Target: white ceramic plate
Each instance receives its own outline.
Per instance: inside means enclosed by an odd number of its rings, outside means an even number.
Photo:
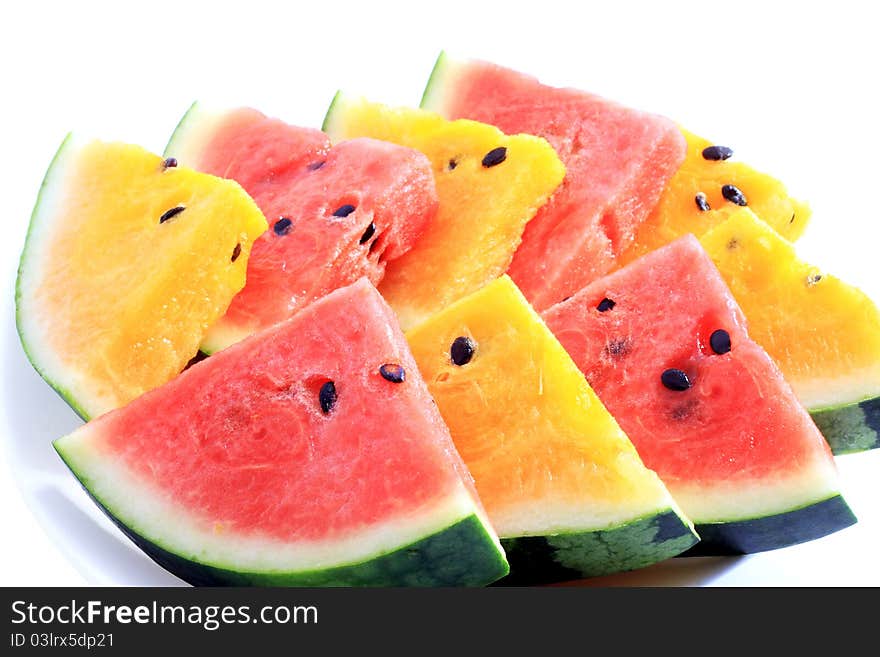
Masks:
[[[880,147],[873,67],[880,58],[870,15],[836,2],[834,14],[799,7],[796,16],[761,2],[707,7],[705,3],[603,3],[602,8],[547,0],[518,16],[511,3],[446,2],[442,16],[419,16],[413,3],[322,3],[320,8],[255,2],[234,7],[212,2],[209,14],[184,4],[155,0],[148,13],[132,18],[111,4],[97,12],[89,2],[54,6],[50,20],[33,2],[16,4],[0,44],[5,100],[0,107],[0,177],[3,193],[2,288],[3,302],[0,429],[6,464],[0,475],[4,528],[0,549],[0,584],[172,585],[181,583],[138,552],[90,502],[52,450],[50,442],[78,425],[79,420],[31,368],[20,347],[12,316],[15,269],[31,210],[45,168],[67,130],[135,142],[160,152],[182,112],[196,99],[228,105],[249,104],[294,123],[317,126],[337,87],[392,103],[417,103],[436,54],[444,48],[457,55],[485,57],[535,74],[551,83],[582,87],[640,108],[664,113],[696,131],[735,147],[737,156],[774,173],[814,206],[814,220],[798,247],[802,255],[880,298],[880,264],[875,253],[880,222],[876,201]],[[644,570],[594,581],[605,585],[880,585],[880,476],[880,450],[838,458],[845,495],[860,521],[856,526],[811,543],[749,557],[677,559]]]

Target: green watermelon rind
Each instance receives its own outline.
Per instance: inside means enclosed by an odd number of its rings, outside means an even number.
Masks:
[[[65,453],[62,438],[54,443],[55,449],[92,500],[129,539],[159,565],[184,581],[195,586],[353,587],[358,586],[383,587],[486,586],[509,573],[508,562],[485,522],[476,512],[460,517],[449,524],[407,545],[351,563],[326,568],[300,571],[258,571],[239,569],[227,563],[211,563],[175,552],[173,548],[159,540],[152,539],[132,521],[127,522],[92,491],[89,479],[77,470],[73,456]]]
[[[840,406],[817,409],[808,409],[812,418],[828,443],[834,455],[850,454],[880,448],[880,397],[873,397]]]
[[[436,60],[423,92],[420,102],[419,107],[431,111],[444,115],[444,100],[443,92],[447,82],[446,78],[453,64],[453,60],[447,55],[445,51],[441,51]]]
[[[31,340],[22,315],[22,300],[27,294],[23,287],[23,276],[33,249],[37,227],[51,219],[43,214],[47,212],[46,203],[48,195],[56,183],[56,178],[62,178],[67,158],[75,154],[77,141],[72,133],[68,133],[57,150],[44,175],[30,219],[24,245],[18,265],[15,291],[16,327],[25,355],[36,371],[46,382],[74,411],[83,420],[87,421],[91,418],[84,406],[68,388],[57,381],[47,372],[42,360],[39,356],[39,349]]]
[[[691,526],[675,509],[667,508],[647,516],[632,520],[611,528],[582,532],[570,532],[538,536],[525,536],[501,539],[510,567],[510,574],[498,582],[498,585],[527,586],[596,577],[643,568],[682,554],[697,544],[700,539]]]
[[[337,90],[333,97],[329,106],[326,112],[322,123],[321,130],[330,136],[331,140],[335,143],[338,132],[333,129],[333,121],[336,117],[337,112],[340,110],[344,94],[342,90]]]
[[[724,556],[756,553],[790,546],[821,538],[855,524],[857,519],[840,493],[779,513],[733,521],[706,522],[696,521],[695,528],[702,540],[681,556]]]
[[[174,129],[163,151],[163,157],[178,156],[175,151],[180,148],[183,141],[190,128],[190,124],[196,120],[202,110],[201,105],[199,101],[194,101],[189,107],[180,119]]]

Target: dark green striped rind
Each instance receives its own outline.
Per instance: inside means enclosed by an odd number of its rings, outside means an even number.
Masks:
[[[842,496],[836,495],[822,501],[779,514],[731,522],[697,523],[696,529],[701,538],[700,542],[682,556],[711,556],[748,554],[781,548],[820,538],[855,524],[857,520]]]
[[[218,565],[207,564],[189,555],[176,553],[145,536],[119,518],[91,493],[82,476],[71,468],[90,497],[124,534],[160,566],[186,582],[195,586],[380,587],[486,586],[509,573],[508,563],[484,524],[474,513],[441,530],[387,553],[375,555],[363,561],[318,570],[291,572],[254,572],[243,569],[239,570],[228,564]],[[63,453],[58,450],[62,458],[67,462]]]
[[[670,509],[654,515],[604,530],[541,536],[529,536],[501,539],[510,565],[510,574],[498,582],[499,585],[524,586],[574,580],[604,575],[642,568],[678,555],[697,543],[699,539],[689,525],[674,511]]]
[[[504,576],[509,571],[507,565],[478,518],[472,515],[434,534],[389,553],[374,557],[364,562],[319,570],[292,573],[278,572],[271,573],[238,571],[209,565],[169,552],[133,531],[114,518],[115,522],[130,539],[158,564],[181,579],[195,586],[290,586],[313,587],[424,587],[451,586],[484,586]]]
[[[856,403],[832,408],[811,410],[810,415],[825,438],[835,455],[860,452],[880,447],[880,396]]]

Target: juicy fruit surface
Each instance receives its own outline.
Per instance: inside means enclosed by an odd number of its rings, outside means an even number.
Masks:
[[[423,106],[452,119],[467,118],[495,125],[504,131],[535,134],[548,140],[565,164],[567,174],[561,187],[527,227],[508,272],[537,310],[549,307],[615,267],[618,255],[629,246],[638,227],[650,213],[667,183],[685,157],[685,141],[673,122],[664,118],[633,110],[583,91],[550,87],[529,76],[485,62],[452,60],[441,54],[425,93]]]
[[[58,450],[94,496],[127,526],[173,553],[197,555],[204,563],[235,570],[240,560],[257,571],[309,570],[345,565],[345,557],[364,557],[402,547],[480,512],[463,467],[390,310],[371,285],[363,279],[310,305],[291,319],[254,336],[194,366],[167,385],[57,441]],[[404,383],[388,382],[378,371],[386,363],[398,364],[407,371]],[[329,380],[336,386],[333,402],[327,405],[324,391]],[[155,509],[171,509],[173,515],[157,514]],[[194,535],[196,548],[185,542]]]
[[[234,299],[224,318],[209,331],[204,347],[211,352],[288,317],[304,305],[336,289],[366,276],[375,285],[382,279],[387,263],[408,251],[436,211],[437,200],[430,163],[421,152],[373,139],[358,139],[331,147],[328,138],[321,131],[291,126],[251,109],[239,109],[217,114],[207,113],[196,105],[182,122],[166,152],[204,171],[236,180],[250,193],[267,217],[271,226],[254,244],[244,288]]]
[[[702,151],[713,144],[705,139],[683,130],[687,143],[687,155],[685,161],[672,177],[651,214],[639,228],[632,244],[621,256],[619,262],[621,266],[688,233],[694,234],[699,237],[740,210],[741,206],[725,198],[722,192],[723,185],[733,185],[742,193],[749,208],[788,240],[796,240],[804,232],[810,217],[810,210],[807,204],[789,196],[784,185],[776,179],[734,159],[717,160],[705,159]],[[702,211],[694,199],[698,193],[702,194],[710,210]]]
[[[750,334],[773,358],[803,404],[810,410],[854,403],[880,395],[880,313],[872,300],[859,290],[799,259],[793,246],[744,208],[704,236],[701,241],[748,319]]]
[[[379,289],[397,313],[404,329],[410,328],[504,273],[520,241],[525,226],[562,181],[565,169],[549,144],[544,140],[528,135],[506,135],[494,127],[471,121],[448,121],[433,113],[414,109],[394,108],[338,95],[325,118],[325,128],[335,141],[361,136],[367,136],[413,147],[425,153],[431,161],[439,200],[437,215],[410,252],[389,264]],[[497,164],[482,163],[488,154],[498,148],[506,148],[505,158]]]
[[[246,264],[253,240],[267,227],[260,210],[237,184],[180,167],[164,167],[163,159],[136,146],[95,141],[80,143],[68,137],[48,171],[32,220],[19,271],[17,295],[17,320],[23,344],[36,368],[86,418],[118,407],[175,377],[195,354],[206,328],[223,314],[235,293],[244,285]]]
[[[474,294],[464,298],[407,334],[413,353],[464,460],[475,479],[477,490],[499,535],[506,537],[611,528],[651,513],[668,509],[673,501],[656,475],[645,468],[629,440],[590,388],[570,358],[507,276],[503,276]],[[470,338],[476,346],[470,361],[458,366],[450,357],[450,346],[458,337]]]
[[[687,236],[590,285],[569,300],[549,309],[543,317],[637,448],[646,465],[656,470],[686,513],[696,522],[721,521],[779,513],[830,497],[837,493],[836,470],[826,443],[767,354],[747,336],[744,317],[714,266],[693,236]],[[661,375],[672,368],[685,373],[690,388],[675,390],[661,383]],[[730,350],[717,354],[711,346],[711,335],[720,328],[729,334]],[[605,298],[615,301],[612,308],[601,313],[596,307]]]

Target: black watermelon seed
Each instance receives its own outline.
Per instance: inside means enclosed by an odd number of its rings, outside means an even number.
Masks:
[[[163,169],[173,168],[178,166],[178,162],[176,158],[172,157],[168,157],[170,158],[165,159],[163,163]]]
[[[239,257],[241,253],[241,244],[237,243],[233,250],[231,257],[231,262],[235,262]]]
[[[703,148],[702,155],[705,160],[716,161],[726,160],[733,155],[733,151],[730,147],[716,145]]]
[[[692,384],[686,373],[679,369],[675,369],[671,368],[664,371],[661,375],[661,383],[667,388],[674,391],[684,391],[690,388]]]
[[[789,221],[789,224],[793,223],[795,221],[796,213],[793,213]]]
[[[506,147],[498,147],[488,152],[482,160],[482,166],[487,168],[495,166],[505,161],[507,153]]]
[[[273,230],[276,235],[281,236],[287,235],[290,231],[292,227],[292,221],[286,217],[282,217],[277,220],[273,226]]]
[[[323,413],[328,414],[334,407],[337,401],[337,394],[334,382],[332,381],[326,381],[321,387],[319,391],[319,402]]]
[[[325,165],[326,161],[324,160],[319,160],[321,161],[317,161],[310,163],[307,167],[308,169],[313,171],[319,169]]]
[[[458,163],[458,161],[457,160],[453,158],[448,161],[448,170],[453,170],[457,167]]]
[[[355,206],[350,204],[346,204],[341,206],[333,212],[333,216],[342,218],[346,217],[356,210]]]
[[[614,308],[617,303],[611,299],[607,298],[603,298],[596,307],[599,312],[605,312]]]
[[[161,215],[159,222],[161,224],[167,221],[184,211],[185,207],[186,206],[180,205],[166,211],[166,212]]]
[[[450,351],[451,358],[453,363],[458,366],[463,366],[471,361],[475,352],[476,344],[470,337],[461,336],[456,338],[452,344]]]
[[[711,210],[711,206],[708,202],[706,195],[702,192],[698,192],[695,197],[695,203],[699,210],[705,212]]]
[[[372,238],[375,233],[376,229],[375,225],[372,221],[359,240],[359,244],[363,245]]]
[[[383,364],[379,369],[380,375],[386,380],[393,383],[401,383],[405,381],[405,370],[401,365],[395,364]]]
[[[718,355],[728,353],[731,349],[731,341],[729,333],[725,330],[719,329],[711,333],[709,341],[712,351]]]
[[[737,187],[733,185],[726,184],[722,186],[722,194],[725,199],[739,206],[747,206],[747,199]]]
[[[807,284],[810,285],[814,285],[818,283],[822,279],[822,275],[820,274],[813,274],[807,277]]]
[[[563,303],[571,299],[573,297],[570,295],[562,299],[560,303]]]

